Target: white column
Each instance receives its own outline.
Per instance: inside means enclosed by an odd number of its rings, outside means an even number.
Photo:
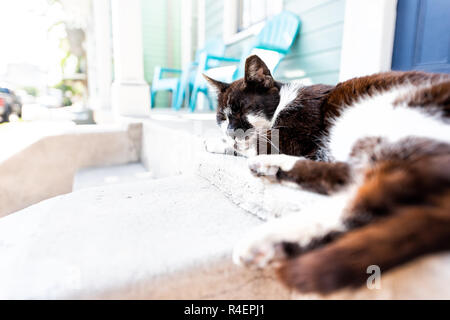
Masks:
[[[112,65],[112,52],[111,29],[111,13],[110,0],[97,0],[92,2],[93,16],[93,38],[94,42],[92,45],[95,51],[94,56],[95,66],[89,66],[89,74],[91,74],[89,81],[92,85],[91,87],[94,92],[91,92],[91,104],[95,110],[96,121],[102,121],[105,119],[110,119],[112,111],[111,104]]]
[[[181,15],[181,65],[184,66],[192,61],[192,4],[192,0],[182,0],[180,8],[181,12],[180,17]]]
[[[206,29],[206,23],[205,25],[206,17],[206,13],[205,8],[206,10],[206,5],[205,0],[199,0],[197,1],[198,19],[198,24],[197,28],[198,32],[197,37],[197,42],[198,48],[202,48],[203,47],[205,43]]]
[[[197,49],[202,48],[204,47],[206,39],[206,4],[205,0],[198,0],[198,5],[197,9],[198,11],[197,42]],[[204,95],[200,93],[197,98],[197,104],[196,106],[197,110],[201,110],[205,109],[205,97]]]
[[[392,58],[395,30],[397,0],[346,0],[344,28],[341,56],[340,81],[344,81],[353,77],[367,75],[378,72],[390,70]]]
[[[145,116],[149,114],[150,106],[150,98],[149,87],[144,79],[143,55],[142,34],[141,0],[112,0],[112,25],[114,64],[114,69],[115,79],[112,86],[112,104],[114,113],[119,116]]]

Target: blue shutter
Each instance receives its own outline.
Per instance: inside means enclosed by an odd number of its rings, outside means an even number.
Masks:
[[[395,37],[392,67],[393,70],[422,70],[432,72],[439,72],[450,73],[450,0],[398,0],[397,17]]]

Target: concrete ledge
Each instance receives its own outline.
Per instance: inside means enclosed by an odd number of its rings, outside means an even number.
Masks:
[[[279,284],[270,270],[262,272],[235,267],[231,262],[231,251],[236,241],[250,229],[258,225],[265,219],[289,213],[314,214],[314,203],[327,201],[327,197],[276,185],[268,185],[250,175],[244,158],[209,154],[204,151],[202,138],[210,127],[206,125],[192,128],[189,123],[175,128],[146,120],[143,127],[143,146],[141,150],[139,126],[109,127],[74,127],[57,135],[49,134],[42,138],[32,137],[18,154],[0,162],[0,202],[2,211],[9,203],[16,205],[58,192],[52,189],[53,185],[64,186],[68,180],[71,186],[75,168],[138,161],[141,151],[143,160],[152,170],[158,180],[91,188],[52,198],[0,219],[0,299],[63,299],[67,298],[150,299],[441,299],[450,299],[450,290],[446,287],[450,280],[450,253],[426,256],[384,274],[382,269],[382,289],[370,290],[364,286],[356,290],[343,290],[328,296],[294,294]],[[27,197],[21,193],[40,189],[43,193],[31,194],[38,198]],[[24,161],[35,161],[39,166],[29,166],[22,172]],[[13,190],[5,188],[5,181],[15,186]]]
[[[206,179],[220,190],[233,202],[249,212],[263,219],[303,210],[311,204],[324,198],[324,196],[309,192],[284,187],[278,185],[266,184],[263,180],[253,177],[248,169],[245,158],[226,155],[213,154],[206,152],[203,143],[204,137],[220,137],[220,131],[212,124],[193,127],[183,127],[176,129],[154,121],[144,121],[143,126],[143,137],[142,160],[145,165],[152,170],[155,177],[164,177],[182,174],[196,174]]]
[[[290,298],[290,292],[280,285],[269,272],[255,273],[231,265],[231,249],[240,236],[249,229],[261,223],[258,219],[235,206],[205,180],[194,176],[182,176],[144,182],[86,189],[50,199],[0,219],[0,299],[130,298],[152,299],[235,298]]]
[[[326,198],[325,196],[280,185],[267,183],[263,180],[252,176],[248,168],[247,163],[245,158],[205,153],[198,164],[197,173],[219,189],[230,199],[239,206],[263,219],[277,217],[294,212],[302,212],[308,209],[311,205]]]
[[[6,153],[0,161],[0,217],[4,216],[50,197],[71,192],[74,174],[79,168],[120,164],[139,161],[141,148],[141,124],[117,125],[85,125],[79,126],[57,124],[54,131],[51,124],[34,124],[29,131],[26,123],[15,131],[21,141]]]
[[[183,270],[179,270],[171,274],[167,274],[156,277],[152,280],[127,286],[119,290],[110,292],[94,297],[88,298],[113,299],[177,299],[212,300],[216,299],[233,300],[264,300],[268,299],[273,300],[286,300],[292,298],[292,292],[288,290],[277,281],[275,275],[270,271],[252,271],[237,267],[231,263],[231,257],[227,255],[220,259],[213,259],[202,264],[193,265]]]

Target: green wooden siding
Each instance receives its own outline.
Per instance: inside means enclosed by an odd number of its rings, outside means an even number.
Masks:
[[[345,0],[284,0],[283,9],[293,12],[300,17],[302,24],[299,35],[294,44],[289,55],[282,61],[275,74],[278,79],[286,81],[301,79],[308,83],[321,83],[334,84],[338,81],[342,40],[345,4]],[[223,21],[223,1],[211,0],[206,0],[206,38],[221,36]],[[230,56],[240,57],[244,48],[250,45],[251,37],[229,45],[226,53]]]
[[[218,38],[222,37],[223,31],[223,23],[224,5],[223,1],[228,1],[226,0],[205,0],[205,14],[206,18],[205,25],[206,39],[213,38]]]
[[[143,46],[144,76],[146,81],[151,85],[155,66],[175,68],[180,68],[181,60],[181,21],[180,12],[181,0],[141,0],[143,27]],[[167,107],[169,104],[169,94],[166,92],[162,92],[157,95],[155,106],[160,107]]]

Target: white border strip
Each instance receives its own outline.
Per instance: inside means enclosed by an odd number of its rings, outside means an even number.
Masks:
[[[391,69],[396,20],[396,16],[397,0],[346,0],[343,41],[342,44],[340,74],[340,81],[344,81],[357,76],[361,76],[383,71],[387,71]]]

